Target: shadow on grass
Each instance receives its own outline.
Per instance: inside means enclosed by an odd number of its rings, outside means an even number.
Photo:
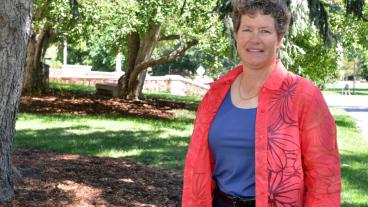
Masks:
[[[127,130],[108,131],[104,130],[95,132],[85,133],[81,130],[91,127],[86,125],[77,125],[72,127],[44,129],[38,130],[17,130],[15,141],[17,147],[26,148],[32,148],[64,153],[101,156],[128,157],[146,164],[161,167],[167,169],[182,169],[181,163],[184,159],[185,154],[190,137],[182,137],[178,136],[170,137],[162,137],[163,130],[141,130],[137,131]]]
[[[365,197],[364,196],[368,195],[368,189],[367,187],[368,185],[367,168],[366,168],[368,160],[368,153],[363,153],[359,154],[355,153],[353,154],[341,154],[340,157],[341,161],[344,165],[341,167],[341,171],[342,177],[347,183],[349,190],[356,190],[362,192],[362,196]],[[356,204],[352,203],[349,201],[350,203],[346,202],[341,206],[355,206],[359,207],[364,205]]]
[[[335,122],[338,127],[352,128],[356,128],[356,124],[353,119],[352,120],[349,116],[343,115],[334,115]]]
[[[359,204],[347,202],[342,202],[342,203],[341,207],[367,207],[368,205],[368,204]]]
[[[74,122],[78,124],[82,121],[87,120],[100,120],[105,121],[103,120],[114,121],[125,121],[141,123],[154,125],[158,125],[174,129],[185,130],[188,124],[193,124],[195,116],[184,110],[180,116],[172,119],[145,118],[134,116],[109,115],[97,115],[77,116],[73,114],[64,114],[66,113],[58,114],[54,113],[50,114],[44,114],[22,113],[17,113],[17,120],[24,121],[31,121],[36,119],[40,119],[42,123],[47,123],[57,121]],[[85,129],[90,128],[94,129],[99,126],[89,126],[85,125],[87,126],[83,126]],[[80,125],[77,127],[82,127]]]

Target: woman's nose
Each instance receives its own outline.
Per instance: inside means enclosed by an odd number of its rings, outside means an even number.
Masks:
[[[260,32],[252,32],[250,40],[253,42],[258,42],[256,43],[260,42],[261,38],[260,40],[260,34],[261,36]]]

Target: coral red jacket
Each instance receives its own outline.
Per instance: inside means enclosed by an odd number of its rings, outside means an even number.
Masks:
[[[340,194],[341,188],[340,165],[336,137],[336,126],[327,106],[319,89],[308,81],[287,71],[279,61],[261,89],[258,99],[255,133],[255,159],[256,203],[257,207],[340,207]],[[189,147],[186,157],[182,203],[182,207],[212,207],[212,193],[216,185],[212,177],[214,163],[208,143],[208,132],[212,121],[232,83],[243,70],[242,66],[239,66],[214,83],[213,83],[199,106]]]

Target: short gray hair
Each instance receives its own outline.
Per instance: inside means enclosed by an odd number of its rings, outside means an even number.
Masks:
[[[233,4],[233,15],[232,17],[234,29],[235,32],[238,32],[240,26],[241,20],[242,15],[253,15],[259,12],[265,15],[271,15],[275,20],[275,26],[277,33],[279,37],[282,35],[286,35],[289,27],[290,21],[290,14],[286,5],[283,0],[235,0]]]

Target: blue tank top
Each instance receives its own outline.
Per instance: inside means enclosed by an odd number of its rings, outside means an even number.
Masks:
[[[255,130],[256,108],[245,109],[234,106],[231,99],[231,90],[229,90],[213,121],[209,131],[209,143],[215,162],[213,177],[216,182],[219,189],[224,192],[230,195],[244,197],[251,197],[255,196]]]

